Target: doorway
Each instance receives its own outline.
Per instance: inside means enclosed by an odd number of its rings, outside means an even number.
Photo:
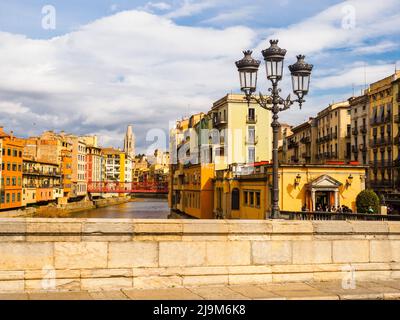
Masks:
[[[331,206],[330,196],[330,192],[328,191],[317,191],[315,195],[316,203],[315,209],[316,208],[320,208],[324,211],[328,208],[332,207]]]

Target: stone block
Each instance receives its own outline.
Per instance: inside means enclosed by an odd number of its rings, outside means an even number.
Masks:
[[[333,247],[332,251],[333,257],[333,262],[343,263],[347,263],[368,262],[369,260],[369,241],[365,240],[333,240]]]
[[[388,225],[386,221],[350,221],[349,223],[351,224],[353,233],[358,234],[383,234],[387,235],[389,231],[389,229]]]
[[[233,285],[252,284],[264,284],[272,282],[272,273],[268,274],[239,274],[241,275],[235,274],[237,275],[231,274],[229,276],[229,285]]]
[[[25,234],[26,230],[26,220],[24,219],[20,219],[16,218],[14,219],[4,218],[0,220],[0,235],[5,234]]]
[[[181,234],[183,231],[183,224],[169,221],[165,224],[164,219],[161,223],[160,221],[155,222],[149,221],[151,222],[136,222],[136,220],[133,224],[133,230],[136,237],[136,234],[153,234],[151,235],[158,234]]]
[[[268,221],[252,220],[232,220],[227,222],[228,229],[230,234],[249,234],[250,236],[259,235],[270,235],[272,232],[272,223]]]
[[[56,269],[61,268],[73,269],[96,268],[107,268],[107,260],[108,244],[105,242],[57,242],[54,243],[55,265]]]
[[[135,289],[147,289],[168,288],[175,288],[182,287],[182,277],[178,276],[145,276],[143,277],[134,277],[133,280],[133,284]]]
[[[273,274],[272,277],[273,282],[299,282],[312,281],[313,279],[313,273],[284,273],[280,274]]]
[[[108,268],[122,268],[145,267],[154,267],[158,266],[158,244],[150,242],[110,242],[109,245]]]
[[[342,235],[345,234],[349,234],[353,231],[351,223],[348,221],[313,221],[312,223],[315,235],[325,234],[329,235],[330,234],[338,234]]]
[[[198,276],[183,276],[182,281],[183,286],[187,287],[200,286],[221,285],[228,285],[229,281],[229,279],[228,275],[200,275]]]
[[[271,222],[272,226],[272,233],[275,234],[290,234],[294,235],[313,234],[314,228],[313,230],[313,225],[311,221],[284,221],[286,220],[274,221],[274,220]]]
[[[53,244],[49,243],[35,243],[17,242],[15,243],[0,243],[0,270],[18,270],[41,269],[45,266],[49,265],[53,265]]]
[[[391,234],[400,234],[400,221],[388,221],[387,223],[390,235]]]
[[[107,277],[105,278],[91,278],[81,279],[81,290],[113,290],[125,288],[132,288],[133,286],[133,279],[130,277],[110,277],[112,278]]]
[[[230,241],[226,242],[207,242],[207,248],[206,246],[207,256],[207,266],[222,266],[249,265],[251,262],[251,247],[249,241]]]
[[[0,292],[12,292],[14,293],[19,292],[23,292],[24,290],[24,280],[1,280],[0,283]]]
[[[82,228],[82,233],[85,235],[91,234],[96,235],[105,235],[109,234],[120,235],[122,236],[127,234],[132,236],[133,232],[133,223],[129,220],[122,220],[124,221],[119,220],[107,221],[102,221],[104,220],[94,222],[91,220],[84,222]]]
[[[293,251],[293,261],[292,259],[293,264],[313,264],[332,263],[332,243],[329,241],[292,241]]]
[[[135,289],[124,289],[123,291],[130,299],[135,300],[201,300],[202,298],[185,288],[171,288],[169,289],[153,289],[149,290]]]
[[[388,240],[371,240],[370,243],[370,261],[373,262],[390,262],[392,261],[392,257],[391,242]]]
[[[252,263],[258,265],[284,263],[291,263],[292,259],[292,245],[290,241],[256,241],[252,243]]]
[[[171,267],[178,266],[182,267],[193,266],[200,266],[205,265],[206,259],[206,242],[159,242],[159,265],[162,267]]]
[[[193,220],[193,222],[191,223],[186,223],[182,225],[183,227],[183,234],[184,236],[188,235],[199,234],[203,235],[203,234],[215,236],[213,235],[224,235],[228,234],[229,230],[228,225],[225,221],[203,220],[205,221],[197,220]]]
[[[80,278],[66,278],[68,279],[61,278],[57,278],[54,283],[54,287],[48,282],[46,282],[41,279],[25,280],[25,291],[31,292],[35,292],[64,291],[80,291],[81,287]]]
[[[68,235],[72,234],[76,234],[80,236],[82,229],[82,224],[79,222],[73,222],[69,221],[65,222],[60,221],[56,219],[52,221],[47,220],[43,222],[37,221],[28,222],[26,225],[26,232],[29,234],[43,234],[48,235],[50,234],[56,236],[62,234]]]

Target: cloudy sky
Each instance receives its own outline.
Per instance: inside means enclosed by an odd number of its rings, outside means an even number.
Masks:
[[[268,39],[279,38],[281,47],[288,49],[286,64],[294,63],[296,54],[305,53],[308,61],[315,65],[310,94],[302,110],[296,106],[282,114],[282,121],[299,124],[333,101],[340,101],[360,92],[365,85],[393,73],[397,64],[400,69],[400,9],[398,0],[356,0],[352,1],[322,0],[171,0],[162,1],[108,0],[84,1],[76,0],[17,0],[0,2],[0,124],[20,136],[35,135],[44,130],[63,130],[78,134],[98,134],[102,145],[122,146],[122,139],[127,123],[133,124],[139,150],[143,152],[152,144],[152,137],[166,135],[171,121],[191,113],[209,110],[213,102],[228,93],[238,91],[238,76],[233,62],[242,57],[241,50],[254,49],[256,57],[260,58],[260,51],[268,46]],[[285,97],[290,92],[290,86],[287,78],[282,84]],[[259,89],[266,92],[267,81],[260,80]],[[260,69],[260,75],[264,75],[264,69]]]

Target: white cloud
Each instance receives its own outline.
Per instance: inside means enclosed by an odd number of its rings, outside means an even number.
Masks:
[[[134,123],[139,142],[145,141],[146,130],[153,128],[168,128],[168,121],[172,121],[187,113],[187,106],[191,105],[191,111],[208,111],[213,101],[232,89],[238,87],[236,70],[233,62],[239,57],[242,49],[250,46],[256,36],[249,28],[237,27],[220,30],[179,26],[168,19],[140,11],[126,11],[91,23],[72,33],[48,40],[34,40],[21,36],[0,32],[0,59],[3,65],[0,78],[0,116],[4,125],[23,135],[34,124],[38,132],[45,129],[65,130],[80,133],[97,133],[107,135],[103,141],[118,143],[114,137],[121,136],[127,123]]]
[[[171,18],[173,19],[190,16],[201,13],[202,12],[207,9],[209,9],[220,5],[223,0],[218,1],[212,0],[182,0],[181,5],[177,8],[166,15],[167,18]]]

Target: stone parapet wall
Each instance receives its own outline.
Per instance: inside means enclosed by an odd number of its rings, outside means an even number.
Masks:
[[[246,284],[291,281],[318,281],[341,279],[348,274],[349,269],[354,268],[356,280],[387,279],[400,279],[400,222],[318,221],[283,221],[163,220],[99,219],[61,219],[17,218],[19,219],[0,219],[0,291],[81,290],[92,290],[130,288],[154,288],[226,284]]]

